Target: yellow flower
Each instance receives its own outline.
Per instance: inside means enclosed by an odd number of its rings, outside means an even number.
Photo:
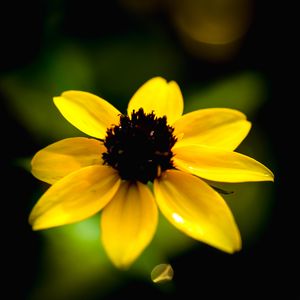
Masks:
[[[118,268],[127,268],[134,262],[151,241],[156,230],[158,218],[158,206],[163,215],[177,228],[189,236],[229,253],[233,253],[241,248],[240,234],[230,210],[223,199],[205,180],[226,182],[273,181],[273,173],[256,160],[233,151],[249,133],[251,125],[243,113],[236,110],[223,108],[212,108],[199,110],[183,115],[183,98],[179,87],[174,81],[168,82],[159,76],[146,82],[133,96],[128,105],[127,115],[122,114],[105,100],[90,93],[79,91],[66,91],[60,96],[54,98],[54,103],[65,118],[78,129],[94,138],[78,137],[61,140],[39,151],[32,159],[32,172],[37,178],[52,185],[39,200],[31,212],[30,221],[34,230],[38,230],[67,224],[83,220],[102,210],[101,225],[101,238],[105,249],[110,259]],[[148,185],[149,181],[153,183],[153,194]]]

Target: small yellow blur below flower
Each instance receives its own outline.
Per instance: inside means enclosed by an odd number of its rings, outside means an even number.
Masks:
[[[160,264],[156,266],[155,266],[152,271],[151,274],[151,280],[155,283],[164,283],[172,280],[174,275],[174,272],[172,266],[169,264]]]
[[[60,96],[54,98],[54,102],[61,113],[70,123],[92,138],[82,137],[68,138],[50,145],[36,153],[32,160],[32,174],[39,179],[50,184],[50,188],[44,193],[32,210],[29,220],[34,230],[44,229],[76,222],[86,219],[102,210],[100,226],[102,243],[107,254],[116,267],[128,268],[149,244],[154,236],[158,221],[158,208],[170,223],[189,236],[226,252],[232,253],[241,249],[240,234],[231,212],[223,198],[205,180],[225,182],[273,181],[273,174],[268,168],[251,158],[234,151],[247,135],[251,125],[244,114],[236,110],[224,108],[216,108],[202,109],[183,115],[183,98],[179,87],[175,81],[168,82],[159,76],[148,81],[138,89],[129,102],[127,114],[122,114],[107,101],[90,93],[79,91],[66,91]],[[148,187],[148,183],[153,183],[153,191]]]

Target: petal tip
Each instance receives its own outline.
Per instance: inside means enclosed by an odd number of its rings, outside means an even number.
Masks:
[[[237,247],[235,248],[229,249],[224,252],[228,252],[227,253],[232,255],[238,252],[243,248],[241,247]]]
[[[149,80],[158,80],[162,81],[167,82],[167,80],[161,76],[156,76],[151,79]]]
[[[60,96],[55,96],[53,97],[53,101],[56,105],[57,103],[57,102],[63,98],[62,95]]]
[[[230,237],[226,244],[223,244],[223,247],[220,247],[220,251],[221,250],[229,254],[233,254],[240,251],[242,248],[242,241],[241,236],[239,230],[237,226],[235,226],[235,228],[233,232],[232,231],[231,239]]]
[[[32,230],[34,231],[38,231],[44,229],[39,227],[39,226],[32,225]]]
[[[235,241],[230,245],[228,245],[222,249],[220,249],[227,253],[230,254],[234,254],[240,251],[241,251],[242,247],[242,241],[239,233],[238,232],[238,236],[237,236]]]
[[[45,228],[42,225],[41,227],[41,222],[39,222],[39,218],[40,216],[37,211],[35,206],[34,208],[33,206],[33,208],[29,216],[28,221],[29,225],[31,225],[33,231],[35,231],[40,230]]]
[[[268,173],[269,181],[274,182],[275,180],[275,176],[273,172],[269,170],[269,175]]]
[[[120,270],[124,271],[128,270],[131,266],[133,262],[125,262],[113,260],[114,259],[110,258],[115,267],[119,269]]]
[[[33,231],[36,231],[41,229],[37,221],[35,215],[34,217],[32,213],[31,213],[28,219],[29,226],[30,224],[31,226]]]
[[[233,254],[242,250],[242,241],[240,235],[239,235],[237,243],[233,249],[232,254]]]
[[[63,96],[57,96],[53,97],[53,102],[56,107],[56,108],[60,110],[60,106],[62,105],[62,101],[63,101],[65,100]]]
[[[104,241],[102,240],[104,247],[104,248],[106,251],[107,256],[109,259],[117,269],[122,270],[128,270],[135,261],[137,258],[137,257],[133,259],[131,257],[130,259],[124,255],[122,249],[119,249],[118,253],[116,252],[109,251],[109,249],[104,245],[106,245]]]
[[[274,180],[275,177],[272,171],[266,167],[265,166],[265,170],[264,174],[262,174],[264,177],[264,181],[269,181],[274,182],[275,178]]]

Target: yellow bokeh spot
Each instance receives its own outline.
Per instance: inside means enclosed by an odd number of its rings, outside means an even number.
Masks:
[[[162,283],[170,281],[173,279],[174,273],[172,266],[169,264],[160,264],[156,266],[155,266],[152,271],[151,274],[151,280],[155,283]]]

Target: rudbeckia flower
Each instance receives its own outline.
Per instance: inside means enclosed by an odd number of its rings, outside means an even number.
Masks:
[[[168,82],[159,76],[148,81],[138,89],[128,104],[127,114],[123,114],[105,100],[87,92],[77,91],[67,91],[53,101],[61,113],[72,125],[93,138],[83,137],[68,138],[52,144],[37,152],[32,161],[32,172],[35,177],[51,185],[34,207],[30,215],[30,222],[34,230],[44,229],[80,221],[90,217],[102,210],[100,226],[101,238],[106,252],[113,263],[120,268],[127,268],[134,262],[151,241],[155,233],[158,221],[158,208],[170,223],[189,236],[226,252],[233,253],[241,248],[240,233],[229,208],[219,193],[208,184],[206,180],[228,182],[273,181],[273,175],[271,171],[256,160],[234,151],[249,132],[251,125],[243,113],[233,109],[221,108],[202,109],[183,115],[183,98],[179,87],[175,81]]]

